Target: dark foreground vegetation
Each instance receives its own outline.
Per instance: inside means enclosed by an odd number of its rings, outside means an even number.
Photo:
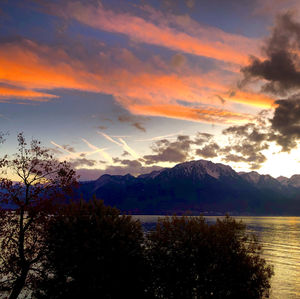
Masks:
[[[121,215],[118,209],[107,206],[101,201],[95,199],[88,202],[82,201],[64,203],[67,193],[69,200],[76,181],[75,173],[66,162],[58,162],[35,139],[28,145],[21,133],[18,137],[19,144],[17,154],[13,157],[4,156],[0,160],[0,168],[3,177],[10,170],[19,180],[18,184],[6,178],[0,177],[0,297],[14,299],[21,295],[26,298],[185,298],[259,298],[268,297],[272,270],[261,256],[261,249],[255,237],[246,233],[244,225],[227,216],[224,220],[219,220],[213,225],[208,225],[203,217],[170,217],[158,222],[156,228],[145,234],[141,224],[127,215]]]
[[[28,272],[28,286],[32,293],[32,298],[259,298],[268,297],[272,270],[260,256],[260,248],[255,238],[246,234],[244,225],[229,216],[213,225],[208,225],[203,217],[170,217],[158,222],[155,230],[144,235],[140,222],[133,220],[130,216],[120,215],[118,210],[104,205],[102,201],[93,200],[88,203],[82,202],[60,206],[55,214],[48,219],[47,230],[43,232],[42,252],[43,258],[38,266],[40,271]]]

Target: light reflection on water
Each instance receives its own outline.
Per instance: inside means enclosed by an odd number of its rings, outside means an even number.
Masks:
[[[239,220],[241,219],[247,226],[247,230],[256,234],[258,237],[263,247],[263,256],[268,262],[274,266],[274,271],[275,273],[271,281],[271,299],[292,298],[300,298],[300,217],[233,217]],[[140,219],[142,223],[150,225],[156,222],[161,216],[144,215],[142,216],[134,216],[135,218]],[[214,222],[217,217],[211,216],[207,216],[206,218],[208,222]]]

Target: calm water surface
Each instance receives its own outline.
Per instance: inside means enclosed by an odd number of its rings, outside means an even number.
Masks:
[[[275,274],[272,278],[271,283],[272,287],[271,292],[271,299],[284,298],[300,298],[300,217],[233,217],[242,220],[247,226],[247,230],[257,234],[263,246],[263,256],[269,263],[273,265]],[[144,224],[149,226],[157,221],[157,219],[163,216],[150,216],[135,216]],[[214,222],[217,217],[209,216],[204,218],[206,218],[208,222]]]

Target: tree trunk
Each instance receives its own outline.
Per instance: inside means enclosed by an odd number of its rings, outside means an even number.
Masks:
[[[19,220],[19,237],[18,244],[19,258],[19,262],[21,266],[21,272],[20,276],[17,277],[13,285],[13,288],[11,293],[9,297],[9,299],[17,299],[25,284],[26,279],[29,268],[26,262],[25,256],[24,253],[24,206],[21,206]],[[26,201],[27,199],[28,187],[26,187]]]
[[[9,299],[17,299],[25,284],[26,279],[28,272],[28,267],[27,267],[23,269],[22,268],[21,274],[16,280],[14,284],[13,289],[9,297]]]

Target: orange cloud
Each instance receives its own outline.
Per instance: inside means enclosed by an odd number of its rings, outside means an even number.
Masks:
[[[218,29],[213,29],[209,27],[202,27],[196,22],[186,18],[176,19],[177,24],[181,22],[185,25],[189,25],[193,32],[196,23],[197,33],[201,33],[200,38],[198,34],[194,35],[181,31],[177,30],[166,24],[165,15],[155,19],[161,24],[157,25],[140,17],[132,15],[128,13],[115,13],[114,11],[106,9],[100,4],[97,7],[76,2],[68,3],[67,8],[56,8],[56,10],[60,10],[60,14],[69,16],[84,24],[100,30],[127,35],[133,40],[138,42],[161,46],[174,50],[215,59],[231,63],[245,65],[248,61],[249,50],[255,50],[257,46],[256,40],[237,35],[226,33]],[[242,45],[247,45],[247,48]]]
[[[16,88],[10,87],[4,87],[0,86],[0,102],[2,98],[3,100],[7,99],[16,98],[28,99],[32,101],[47,101],[47,100],[52,98],[56,98],[57,96],[46,93],[30,90]]]
[[[1,44],[0,51],[0,81],[9,84],[29,89],[46,89],[65,88],[82,90],[97,91],[92,82],[101,79],[97,76],[86,71],[84,65],[78,61],[72,61],[64,51],[62,50],[39,45],[29,40],[23,40],[21,41]]]
[[[249,105],[261,108],[269,108],[274,107],[275,100],[272,98],[268,96],[261,94],[254,93],[241,91],[236,91],[230,96],[224,96],[224,99],[235,102]]]
[[[251,115],[223,110],[214,108],[203,108],[187,107],[179,105],[153,105],[149,106],[132,103],[132,104],[127,106],[127,109],[131,112],[135,114],[145,115],[160,116],[179,119],[196,121],[200,122],[211,123],[227,124],[240,123],[249,121],[252,117]]]
[[[62,49],[39,45],[29,40],[24,40],[1,44],[0,49],[0,63],[2,67],[0,73],[0,96],[7,98],[22,98],[34,100],[47,100],[56,96],[50,94],[52,90],[59,88],[80,90],[113,95],[118,102],[133,113],[154,115],[198,121],[223,123],[239,121],[250,117],[246,115],[215,108],[221,105],[215,94],[228,97],[228,101],[237,101],[247,104],[261,106],[268,104],[271,100],[261,95],[249,94],[238,92],[234,95],[228,96],[228,88],[220,83],[221,78],[215,75],[191,75],[170,73],[166,74],[161,70],[154,70],[147,68],[147,73],[142,68],[138,71],[130,70],[112,64],[111,68],[102,68],[101,62],[95,61],[92,72],[89,68],[89,64],[85,63],[84,59],[80,61],[71,57]],[[211,107],[203,109],[196,108],[204,104]],[[133,57],[126,55],[130,60],[132,62]],[[3,86],[14,86],[13,88]],[[112,62],[106,60],[108,64]]]
[[[23,40],[18,42],[2,44],[0,48],[0,82],[21,88],[20,89],[10,90],[10,94],[6,89],[6,96],[19,97],[23,94],[19,90],[27,89],[23,93],[24,97],[35,98],[39,96],[44,97],[47,95],[36,90],[46,89],[50,91],[54,89],[60,88],[81,90],[111,94],[115,96],[124,96],[135,98],[139,98],[143,101],[152,102],[154,103],[158,101],[167,103],[172,99],[187,99],[190,101],[201,101],[201,87],[208,86],[209,82],[199,77],[193,79],[192,86],[189,82],[189,77],[181,77],[175,74],[151,73],[135,73],[112,66],[109,72],[105,69],[101,69],[101,65],[93,72],[90,71],[84,61],[79,61],[71,58],[62,50],[39,45],[29,40]]]

